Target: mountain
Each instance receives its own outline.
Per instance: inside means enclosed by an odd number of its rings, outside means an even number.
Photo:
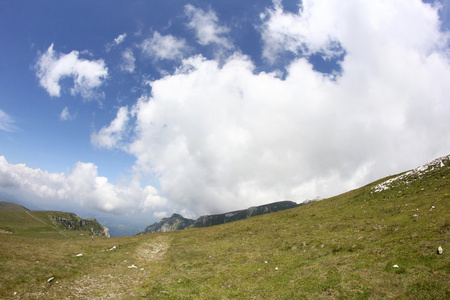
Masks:
[[[254,207],[251,207],[247,209],[234,211],[222,214],[210,215],[205,215],[196,220],[192,226],[192,228],[207,227],[226,223],[240,220],[259,215],[269,213],[280,211],[297,207],[300,204],[290,201],[281,201]]]
[[[169,218],[163,218],[160,222],[156,222],[137,234],[138,235],[159,232],[163,232],[181,230],[191,228],[207,227],[240,220],[259,215],[293,208],[299,206],[297,203],[290,201],[281,201],[254,207],[251,207],[247,209],[234,211],[222,214],[209,215],[205,215],[195,220],[185,218],[178,214],[174,214]],[[303,203],[300,205],[307,204]]]
[[[151,225],[146,227],[143,231],[139,232],[138,235],[143,234],[159,232],[164,232],[180,230],[185,229],[192,225],[195,221],[190,219],[185,218],[178,214],[173,214],[172,216],[168,218],[164,218],[159,222],[155,222],[155,223]]]
[[[48,237],[66,235],[71,231],[78,232],[85,235],[92,235],[106,237],[110,237],[108,228],[102,225],[95,219],[84,219],[73,213],[68,212],[46,211],[32,211],[14,203],[2,201],[0,204],[0,233],[13,234],[11,235],[34,237]]]

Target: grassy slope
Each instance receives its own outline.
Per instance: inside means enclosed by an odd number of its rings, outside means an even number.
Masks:
[[[2,201],[0,201],[0,210],[28,210],[28,209],[20,205],[13,203]]]
[[[72,235],[68,238],[58,234],[51,238],[33,238],[7,234],[0,234],[0,298],[16,297],[29,298],[139,298],[196,299],[349,299],[382,299],[387,298],[450,299],[450,181],[450,162],[446,161],[446,166],[424,175],[422,179],[384,191],[375,193],[372,188],[377,183],[328,199],[289,210],[260,216],[224,225],[182,231],[121,238],[96,238],[92,243],[89,237]],[[444,247],[444,254],[436,255],[438,245]],[[49,277],[56,277],[52,282],[46,282]],[[117,248],[107,252],[113,245]]]

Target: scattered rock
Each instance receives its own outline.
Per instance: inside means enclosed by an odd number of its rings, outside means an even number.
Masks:
[[[51,277],[46,281],[49,282],[50,282],[54,280],[55,278],[56,277]]]
[[[437,250],[437,254],[441,255],[442,253],[443,255],[443,249],[440,245]]]
[[[137,268],[137,265],[136,267],[133,263],[130,267],[129,265],[128,268]]]
[[[399,266],[398,265],[394,265],[393,268],[399,268]]]
[[[80,253],[75,256],[79,257],[84,256],[82,255],[84,254]]]

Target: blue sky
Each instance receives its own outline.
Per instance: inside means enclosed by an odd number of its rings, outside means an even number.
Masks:
[[[73,211],[84,217],[96,217],[116,235],[129,234],[175,212],[193,218],[287,199],[299,202],[317,197],[328,197],[360,186],[378,178],[410,169],[435,158],[450,153],[450,126],[449,1],[337,1],[175,1],[0,1],[0,197],[36,209],[53,209]]]

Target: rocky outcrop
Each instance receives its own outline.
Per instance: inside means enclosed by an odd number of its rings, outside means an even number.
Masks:
[[[103,226],[95,219],[83,219],[73,213],[60,212],[56,212],[49,215],[52,220],[60,225],[66,229],[73,230],[77,230],[86,231],[97,236],[110,237],[109,230],[107,227]]]
[[[178,214],[173,214],[172,216],[168,218],[164,218],[159,222],[155,222],[155,223],[151,225],[146,227],[143,231],[139,232],[138,235],[143,234],[159,232],[163,232],[180,230],[185,229],[192,225],[195,221],[190,219],[185,218]]]
[[[202,217],[196,220],[187,219],[178,214],[174,214],[169,218],[165,218],[147,227],[137,235],[158,232],[162,232],[180,230],[190,228],[206,227],[241,220],[254,216],[289,209],[300,205],[296,203],[291,201],[282,201],[254,207],[243,210],[234,211],[222,214],[200,216]],[[307,203],[302,203],[301,205]]]
[[[293,208],[299,206],[297,203],[290,201],[282,201],[254,207],[251,207],[247,209],[230,212],[224,214],[210,215],[201,216],[199,219],[197,219],[191,227],[194,228],[201,227],[205,227],[222,224],[230,222],[236,221],[263,214],[280,211]]]

